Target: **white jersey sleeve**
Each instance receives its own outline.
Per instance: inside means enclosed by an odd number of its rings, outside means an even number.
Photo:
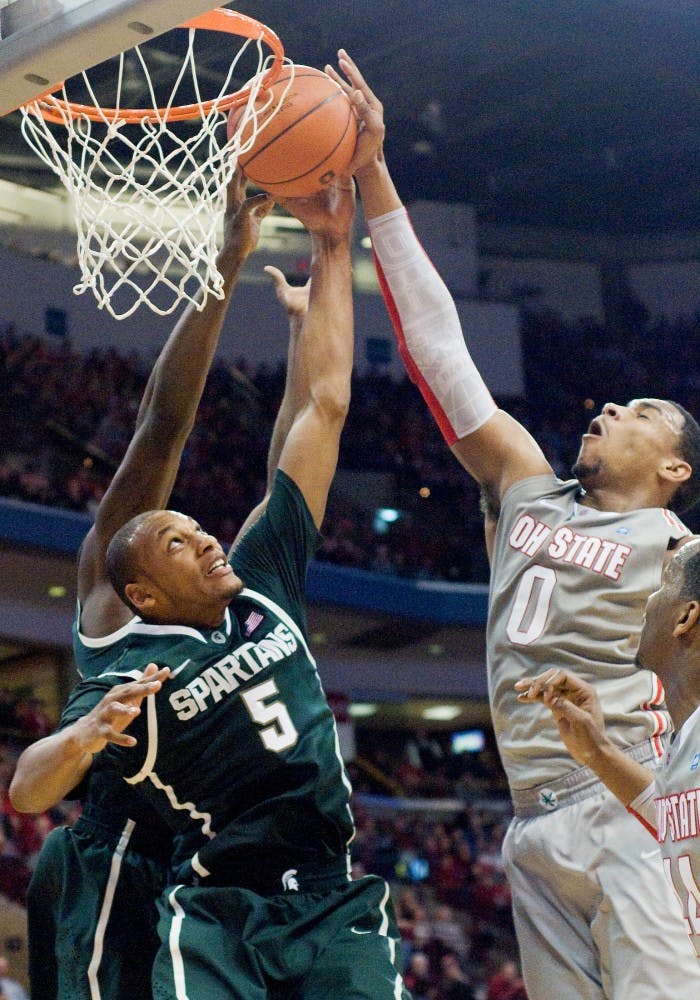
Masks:
[[[638,795],[634,800],[629,803],[627,810],[639,820],[649,831],[656,839],[657,835],[657,813],[655,800],[656,790],[656,786],[653,780],[643,792]]]

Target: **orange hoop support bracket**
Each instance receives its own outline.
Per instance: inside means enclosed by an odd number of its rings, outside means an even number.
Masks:
[[[193,104],[159,108],[138,109],[118,108],[102,108],[74,103],[55,96],[56,92],[64,86],[64,80],[50,91],[46,92],[27,104],[36,106],[45,120],[57,124],[65,124],[66,118],[87,118],[93,121],[112,123],[116,121],[136,123],[148,120],[158,120],[166,122],[193,120],[207,117],[213,109],[223,112],[246,103],[251,93],[252,83],[232,94]],[[266,43],[273,55],[273,61],[260,80],[260,90],[274,83],[281,73],[284,55],[283,44],[274,31],[262,23],[246,15],[224,8],[217,8],[177,26],[183,29],[202,29],[222,32]]]

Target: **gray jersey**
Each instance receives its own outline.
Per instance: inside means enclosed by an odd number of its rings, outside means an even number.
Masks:
[[[680,900],[688,932],[700,957],[700,708],[698,708],[677,733],[661,765],[655,772],[655,799],[657,834],[666,873],[670,879]]]
[[[487,633],[489,688],[494,727],[502,759],[511,787],[521,789],[551,782],[577,767],[563,746],[549,708],[536,704],[519,704],[513,686],[516,680],[557,666],[570,670],[596,687],[604,709],[607,729],[617,744],[625,748],[651,738],[662,756],[661,734],[670,729],[662,685],[654,673],[638,669],[634,664],[647,594],[659,587],[668,541],[689,535],[688,530],[670,511],[654,507],[622,513],[600,511],[580,505],[581,487],[575,479],[564,483],[551,474],[521,480],[504,496],[493,552]]]

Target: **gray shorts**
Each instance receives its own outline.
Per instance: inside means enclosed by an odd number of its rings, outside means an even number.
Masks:
[[[680,905],[663,871],[657,843],[637,819],[628,813],[619,801],[598,783],[584,799],[535,817],[513,819],[504,840],[503,855],[513,899],[513,911],[527,992],[535,1000],[649,1000],[700,996],[700,968],[683,919]]]

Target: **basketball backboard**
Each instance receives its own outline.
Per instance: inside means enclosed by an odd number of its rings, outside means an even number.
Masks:
[[[32,98],[80,72],[104,61],[215,7],[217,0],[0,0],[0,115],[6,114]]]

